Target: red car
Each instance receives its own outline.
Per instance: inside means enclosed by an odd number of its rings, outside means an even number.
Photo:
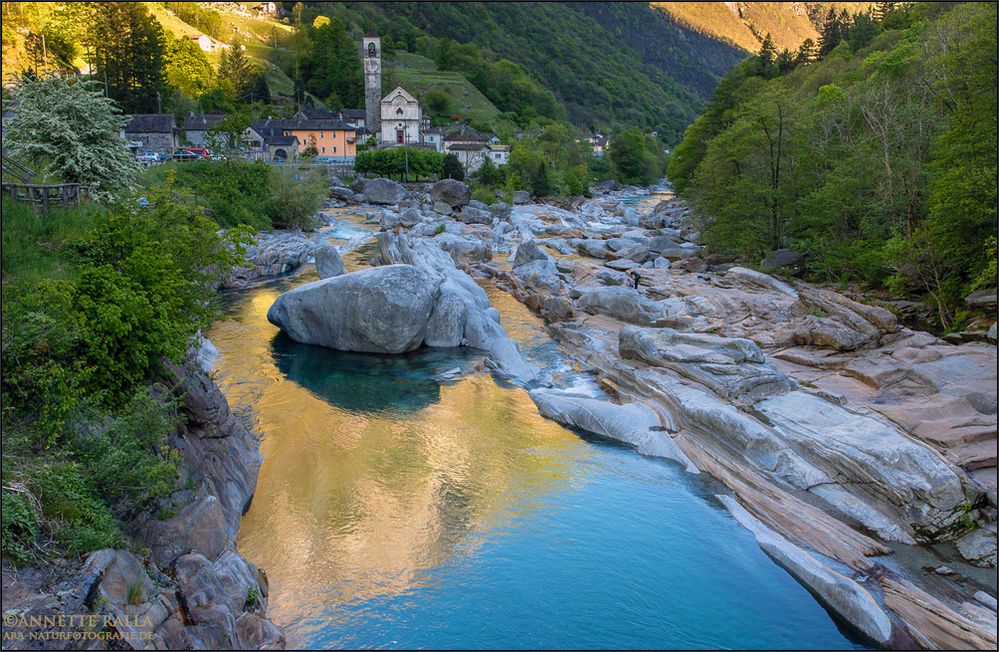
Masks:
[[[209,151],[205,148],[201,147],[188,147],[183,150],[196,154],[199,158],[206,159],[210,157]]]

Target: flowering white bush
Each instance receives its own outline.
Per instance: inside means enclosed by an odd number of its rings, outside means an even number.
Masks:
[[[103,96],[94,83],[49,75],[38,79],[22,78],[14,95],[18,101],[16,117],[10,123],[7,141],[13,157],[24,160],[46,161],[46,172],[61,177],[65,182],[85,184],[91,197],[97,200],[107,200],[115,191],[130,188],[134,185],[139,169],[119,134],[129,119],[120,114],[114,101]]]

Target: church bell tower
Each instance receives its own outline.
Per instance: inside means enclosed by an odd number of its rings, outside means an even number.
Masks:
[[[381,57],[380,38],[371,32],[363,37],[362,44],[363,49],[362,56],[364,63],[365,97],[365,125],[367,129],[376,139],[380,137],[380,103],[382,95],[381,80]]]

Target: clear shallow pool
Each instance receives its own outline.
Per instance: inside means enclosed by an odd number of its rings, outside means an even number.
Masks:
[[[209,335],[221,351],[216,374],[235,409],[249,409],[262,440],[263,464],[254,501],[241,526],[239,550],[267,571],[270,579],[270,613],[296,647],[481,648],[753,647],[774,648],[855,648],[812,597],[760,551],[752,537],[711,497],[723,487],[610,443],[586,439],[540,417],[523,389],[502,385],[481,371],[481,356],[455,350],[427,351],[407,356],[372,356],[337,353],[288,341],[264,317],[279,292],[315,278],[311,271],[227,296],[226,314]],[[534,362],[563,365],[536,318],[507,295],[488,289],[508,328]]]

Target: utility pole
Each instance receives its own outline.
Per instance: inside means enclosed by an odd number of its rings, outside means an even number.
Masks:
[[[160,91],[157,91],[157,105],[158,109],[157,113],[162,113],[161,100],[161,95]]]
[[[405,169],[405,175],[404,182],[408,183],[408,130],[405,125],[403,127],[404,131],[404,147]]]

